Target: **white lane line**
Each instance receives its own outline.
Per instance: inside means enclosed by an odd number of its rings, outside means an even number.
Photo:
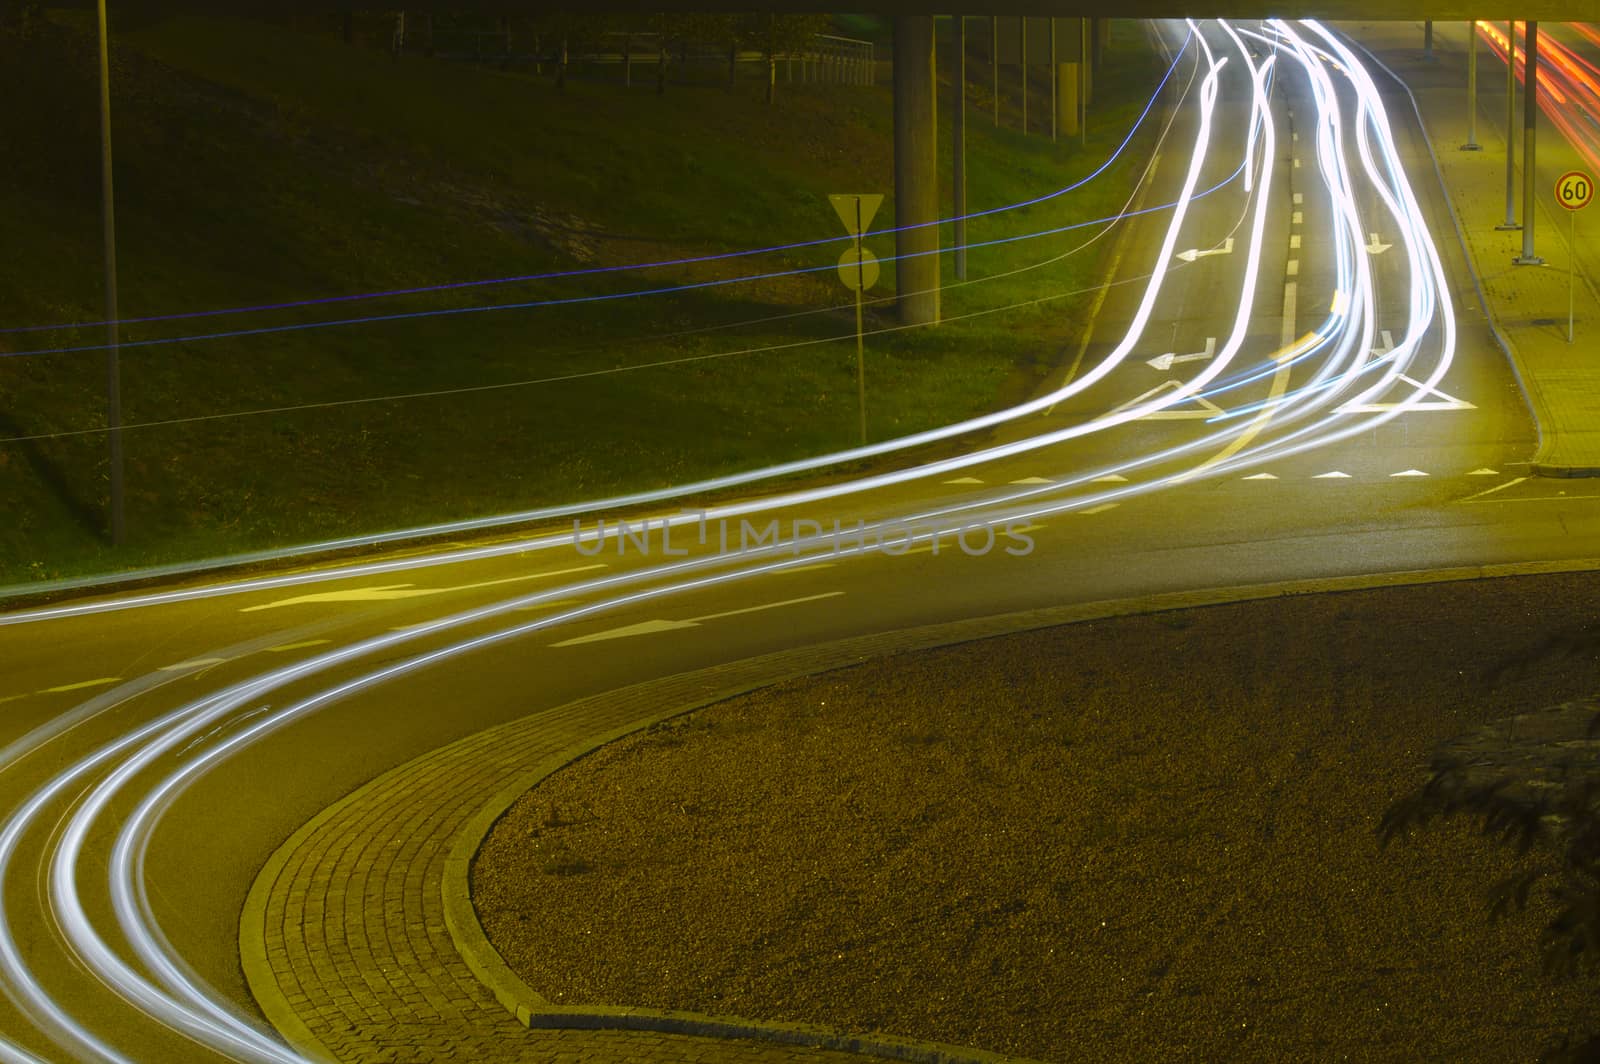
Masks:
[[[215,657],[193,659],[161,667],[156,671],[169,672],[175,672],[203,668],[223,663],[228,659]]]
[[[1588,495],[1569,495],[1564,492],[1554,496],[1533,496],[1484,499],[1474,501],[1470,504],[1524,503],[1556,501],[1567,502],[1593,502],[1600,501],[1600,496]]]
[[[1093,515],[1105,512],[1118,507],[1121,503],[1113,502],[1109,502],[1080,511],[1083,515]]]
[[[266,648],[266,652],[277,653],[283,653],[327,644],[332,641],[325,639],[314,639],[305,641],[287,644]]]
[[[1325,473],[1316,475],[1311,479],[1350,479],[1352,475],[1336,470]]]
[[[1488,476],[1499,475],[1497,470],[1486,467],[1481,467],[1468,473],[1469,476]]]
[[[1249,481],[1278,480],[1278,477],[1270,473],[1265,472],[1243,477],[1240,479]]]
[[[1055,482],[1049,479],[1035,476],[1015,480],[1008,482],[1012,485],[1032,485],[1051,484]]]
[[[982,480],[974,477],[967,476],[944,481],[941,483],[949,485],[980,485],[984,483]]]
[[[513,612],[532,612],[566,607],[579,604],[583,599],[577,598],[569,598],[537,603],[516,608]]]
[[[819,594],[678,620],[665,619],[651,620],[574,638],[551,644],[552,648],[557,648],[699,626],[703,622],[843,596],[845,591],[833,591]]]
[[[1292,215],[1292,224],[1299,225],[1303,223],[1303,212],[1299,211],[1294,211]]]
[[[1293,343],[1295,338],[1295,327],[1297,316],[1297,283],[1289,282],[1285,284],[1280,332],[1281,347],[1287,347]]]
[[[1467,497],[1461,502],[1469,502],[1498,492],[1528,480],[1528,476],[1521,476],[1513,479],[1486,490]]]
[[[121,677],[106,677],[58,686],[45,689],[37,693],[43,694],[64,693],[90,688],[109,685],[120,682]]]
[[[1295,192],[1293,195],[1293,201],[1294,205],[1299,206],[1303,203],[1303,194],[1299,192]]]
[[[1287,261],[1286,276],[1290,278],[1298,277],[1299,269],[1299,262],[1296,258]]]
[[[1301,248],[1301,236],[1298,234],[1294,234],[1290,236],[1289,248],[1293,250],[1297,250]]]
[[[1092,483],[1127,483],[1127,478],[1118,474],[1112,473],[1093,478]]]
[[[1390,478],[1405,477],[1427,477],[1427,473],[1413,468],[1390,474]]]
[[[815,571],[834,567],[836,563],[823,561],[790,568],[785,568],[778,571],[778,575]]]
[[[0,704],[3,704],[29,697],[29,695],[23,694],[15,694],[17,695],[12,695],[0,697]]]
[[[1300,158],[1296,157],[1293,161],[1293,167],[1297,169],[1301,168],[1301,162]]]

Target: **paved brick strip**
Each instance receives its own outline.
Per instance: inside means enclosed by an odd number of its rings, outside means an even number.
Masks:
[[[532,775],[554,757],[622,730],[786,679],[851,665],[875,657],[1084,620],[1277,596],[1596,567],[1600,561],[1493,566],[1172,594],[1030,611],[858,638],[736,662],[584,699],[471,735],[389,771],[323,811],[285,842],[256,877],[241,920],[241,960],[252,991],[271,1023],[298,1049],[312,1059],[368,1062],[457,1060],[629,1064],[675,1061],[776,1064],[799,1061],[860,1064],[862,1056],[751,1040],[698,1037],[638,1030],[529,1029],[473,974],[446,926],[443,884],[453,843],[514,779]]]

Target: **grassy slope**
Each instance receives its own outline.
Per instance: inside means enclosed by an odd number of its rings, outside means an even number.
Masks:
[[[665,95],[580,79],[558,94],[548,80],[379,54],[269,26],[185,17],[123,31],[114,60],[121,312],[131,317],[659,259],[837,235],[827,192],[890,190],[889,89],[781,85],[778,107],[763,106],[758,88],[676,87]],[[0,494],[12,519],[0,532],[0,584],[561,501],[762,464],[851,443],[854,425],[854,341],[448,397],[347,405],[140,429],[127,434],[131,545],[117,553],[103,546],[104,437],[92,434],[0,445]],[[831,272],[599,304],[468,313],[125,349],[125,421],[147,422],[559,376],[850,334],[847,310],[688,336],[669,333],[839,305],[847,294]],[[81,24],[46,25],[28,41],[0,35],[0,93],[30,104],[0,113],[0,141],[19,148],[0,178],[0,324],[94,321],[101,311],[93,41]],[[1037,376],[1075,332],[1074,300],[871,341],[873,435],[900,434],[990,408]],[[609,293],[834,262],[840,244],[761,259],[127,327],[126,340]],[[103,358],[86,352],[0,360],[0,435],[51,434],[102,427]],[[1085,171],[1110,143],[1090,141],[1089,153],[969,122],[969,210],[1029,199]],[[1120,168],[1081,193],[970,226],[976,241],[1111,213],[1128,192],[1128,169]],[[1100,90],[1099,130],[1124,131],[1160,71],[1130,23]],[[947,314],[1085,287],[1097,270],[1092,250],[1045,269],[949,294]],[[1057,237],[974,251],[972,277],[1060,254],[1079,239]],[[101,329],[0,334],[0,351],[100,342]]]

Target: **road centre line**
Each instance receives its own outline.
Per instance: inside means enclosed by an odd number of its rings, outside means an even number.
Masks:
[[[1298,276],[1299,268],[1299,260],[1292,259],[1287,261],[1286,272],[1286,276],[1292,278]]]
[[[173,672],[204,668],[225,662],[229,659],[215,657],[186,660],[175,664],[158,667],[157,671],[166,672]]]
[[[554,570],[519,574],[515,576],[438,588],[418,588],[411,584],[400,584],[312,593],[242,608],[238,612],[255,612],[284,606],[316,603],[386,601],[419,597],[492,587],[538,579],[570,575],[608,567],[605,562]]]
[[[1291,234],[1289,242],[1289,246],[1291,250],[1297,250],[1301,248],[1301,236],[1298,234]]]

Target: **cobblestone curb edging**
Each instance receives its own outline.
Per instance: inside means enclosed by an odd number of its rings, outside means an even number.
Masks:
[[[851,1060],[844,1052],[802,1048],[814,1035],[796,1026],[788,1044],[750,1038],[754,1031],[739,1020],[693,1017],[709,1025],[688,1027],[681,1014],[619,1008],[601,1025],[549,1007],[519,981],[491,987],[482,974],[502,965],[486,941],[476,946],[460,933],[476,926],[465,875],[477,842],[527,783],[594,747],[659,719],[789,678],[825,672],[873,658],[1070,623],[1278,597],[1509,576],[1600,570],[1600,558],[1477,566],[1212,589],[1046,608],[865,636],[719,665],[577,700],[470,735],[381,774],[312,818],[272,855],[253,884],[240,924],[240,956],[246,979],[262,1010],[289,1042],[312,1060],[417,1061],[452,1059],[649,1064],[692,1061],[773,1064]],[[451,911],[443,907],[448,879],[457,879]],[[556,1018],[566,1027],[529,1027]],[[939,1059],[898,1053],[897,1060]],[[1001,1060],[961,1051],[970,1060]]]
[[[662,711],[580,743],[540,764],[502,789],[462,828],[451,848],[441,886],[447,929],[470,969],[520,1022],[531,1028],[621,1029],[774,1042],[923,1064],[1042,1064],[1031,1060],[967,1048],[882,1035],[856,1035],[820,1025],[757,1021],[741,1017],[709,1015],[686,1011],[613,1006],[556,1006],[527,986],[504,962],[483,932],[470,896],[470,865],[485,838],[508,809],[528,791],[560,769],[610,743],[665,720],[711,706],[782,680],[769,680],[743,690]]]

